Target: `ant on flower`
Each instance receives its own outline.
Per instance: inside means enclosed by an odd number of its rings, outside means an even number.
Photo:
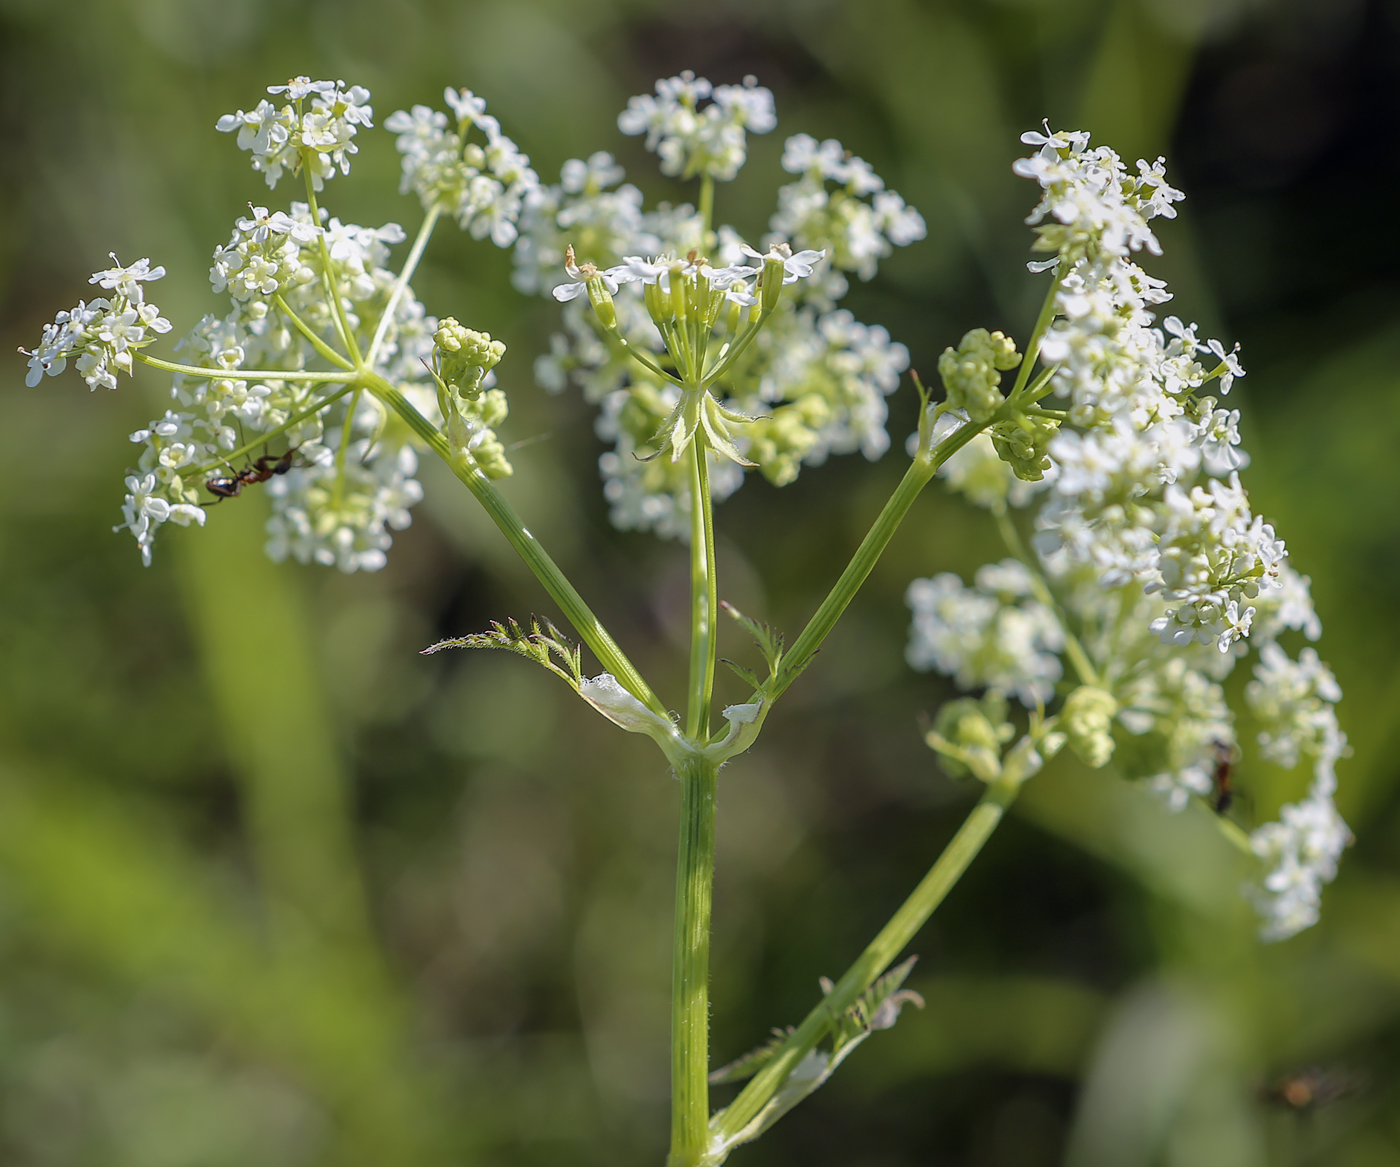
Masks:
[[[229,476],[210,477],[205,484],[206,489],[217,497],[213,502],[200,504],[210,508],[227,498],[238,497],[246,485],[265,482],[275,475],[283,475],[290,470],[299,446],[294,446],[278,457],[266,454]]]

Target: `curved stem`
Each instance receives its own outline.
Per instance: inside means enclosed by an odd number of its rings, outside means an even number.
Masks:
[[[878,978],[906,946],[954,886],[995,829],[1019,791],[1020,782],[1003,780],[991,785],[918,886],[817,1007],[813,1009],[776,1054],[752,1080],[729,1107],[716,1117],[713,1135],[716,1144],[710,1162],[718,1163],[736,1138],[757,1115],[800,1062],[818,1044],[833,1022]]]
[[[992,510],[1001,537],[1013,556],[1026,567],[1030,575],[1033,593],[1036,599],[1054,612],[1066,639],[1066,653],[1083,684],[1097,686],[1103,682],[1078,639],[1070,629],[1066,614],[1055,598],[1037,564],[1027,551],[1006,508],[1002,505]]]
[[[713,509],[710,494],[708,450],[703,429],[697,427],[691,446],[692,473],[691,478],[692,510],[691,539],[691,640],[690,679],[687,709],[687,735],[694,741],[705,741],[709,732],[709,716],[716,661],[716,650],[714,620],[718,608],[713,525]]]
[[[917,497],[939,466],[989,425],[1002,418],[999,413],[983,425],[965,424],[926,455],[917,456],[836,583],[784,657],[770,697],[774,700],[792,683],[821,645],[868,576]]]
[[[308,340],[322,357],[346,370],[353,370],[355,366],[343,355],[337,352],[324,342],[286,303],[281,294],[277,293],[273,298],[277,307]]]
[[[279,381],[305,383],[342,383],[348,380],[346,373],[352,371],[349,367],[344,371],[314,370],[287,371],[283,370],[272,370],[214,369],[171,362],[136,352],[135,358],[152,367],[171,372],[214,380],[220,379],[262,381]]]
[[[387,329],[404,291],[416,270],[438,219],[444,210],[441,204],[435,204],[427,213],[399,275],[395,282],[386,306],[381,315],[365,358],[365,363],[372,367],[376,360]]]
[[[472,492],[600,662],[630,692],[660,716],[669,717],[669,712],[536,538],[525,526],[488,478],[471,462],[454,456],[445,436],[395,387],[376,373],[365,371],[360,382],[400,416],[426,444]]]
[[[708,1049],[708,976],[715,847],[717,767],[699,756],[678,775],[682,791],[675,904],[671,1029],[672,1133],[668,1167],[694,1167],[703,1161],[709,1138]]]

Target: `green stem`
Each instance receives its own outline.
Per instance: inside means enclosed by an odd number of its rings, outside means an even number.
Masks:
[[[395,282],[386,306],[381,315],[364,362],[373,368],[389,323],[407,286],[418,266],[437,221],[443,211],[442,204],[435,204],[427,213],[399,275]]]
[[[279,381],[305,383],[329,383],[344,382],[348,379],[345,371],[309,370],[294,371],[272,370],[215,369],[166,361],[137,352],[134,357],[147,365],[166,371],[214,380],[221,379],[259,381]]]
[[[292,416],[278,427],[259,435],[256,439],[229,453],[226,458],[202,468],[198,473],[203,474],[237,458],[250,453],[260,446],[265,446],[269,440],[285,432],[306,419],[318,413],[353,389],[358,387],[353,384],[347,384],[340,389]]]
[[[713,384],[728,371],[747,348],[762,328],[771,312],[762,310],[759,316],[750,322],[749,329],[735,341],[733,346],[716,367],[705,374],[705,384]]]
[[[687,735],[694,741],[704,741],[709,735],[709,714],[713,688],[716,660],[714,619],[718,608],[713,525],[713,509],[710,494],[708,451],[703,429],[697,427],[691,446],[692,475],[691,574],[692,596],[690,679],[687,713]]]
[[[715,854],[715,829],[717,769],[713,763],[698,757],[679,774],[682,792],[675,907],[672,994],[672,1135],[667,1167],[695,1167],[703,1161],[709,1140],[708,1051],[708,988],[710,931]]]
[[[699,211],[702,221],[702,246],[708,249],[712,226],[714,195],[714,178],[707,172],[702,176],[699,197]]]
[[[795,679],[821,645],[868,576],[917,497],[939,466],[989,425],[1002,418],[999,413],[983,425],[965,424],[926,455],[917,456],[836,583],[783,659],[771,696],[775,700]]]
[[[1033,594],[1038,601],[1054,612],[1066,638],[1066,652],[1082,683],[1097,686],[1102,683],[1098,673],[1078,639],[1070,629],[1067,615],[1056,600],[1038,566],[1025,547],[1005,506],[993,507],[993,515],[1002,538],[1011,554],[1025,566],[1030,574]]]
[[[414,407],[403,394],[380,375],[367,371],[361,375],[362,384],[397,413],[470,490],[608,672],[654,712],[666,718],[670,714],[537,539],[524,525],[490,480],[470,461],[454,456],[445,436]]]
[[[318,237],[318,247],[323,266],[323,284],[338,332],[355,366],[362,367],[364,363],[335,283],[329,250],[323,232]],[[309,211],[313,224],[320,226],[319,210],[310,168],[303,163]]]
[[[351,396],[342,428],[340,443],[335,457],[336,473],[329,509],[333,512],[339,512],[344,494],[345,470],[348,447],[352,438],[352,430],[355,416],[362,390],[357,387]]]
[[[327,345],[286,303],[281,294],[274,294],[274,301],[278,308],[309,341],[322,357],[346,370],[353,370],[355,366],[344,356]]]
[[[1022,361],[1009,399],[1015,402],[1026,383],[1038,356],[1040,343],[1043,335],[1055,315],[1056,297],[1064,277],[1068,273],[1069,265],[1063,259],[1056,269],[1054,278],[1047,293],[1025,349]]]
[[[992,833],[1019,791],[1019,780],[1002,780],[990,786],[923,880],[822,1001],[787,1040],[773,1060],[762,1069],[715,1122],[714,1139],[723,1148],[750,1123],[802,1059],[817,1045],[832,1024],[885,970],[904,949],[957,882]]]

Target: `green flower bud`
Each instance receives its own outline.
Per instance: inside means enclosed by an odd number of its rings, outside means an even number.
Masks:
[[[820,429],[828,423],[832,409],[824,397],[816,393],[809,393],[790,404],[779,407],[768,417],[761,418],[750,424],[746,432],[749,442],[748,456],[759,465],[765,476],[776,486],[786,486],[798,476],[802,460],[817,444]]]
[[[600,322],[605,329],[612,332],[617,330],[617,313],[613,299],[602,276],[594,276],[587,280],[586,287],[591,304]]]
[[[1113,719],[1119,707],[1116,699],[1105,690],[1094,686],[1081,685],[1066,698],[1061,714],[1059,723],[1066,735],[1070,746],[1085,763],[1094,768],[1103,767],[1112,756],[1115,746],[1111,731]]]
[[[770,312],[775,309],[780,299],[786,274],[784,259],[771,255],[765,259],[759,283],[761,305],[763,312]]]
[[[1053,419],[1033,418],[1018,413],[1013,420],[997,424],[990,429],[992,441],[997,453],[1011,468],[1016,477],[1024,481],[1040,481],[1051,464],[1047,451],[1050,441],[1059,432],[1059,423]]]
[[[946,703],[939,711],[933,730],[926,735],[926,743],[940,755],[940,764],[951,777],[964,777],[971,774],[985,782],[994,781],[1002,775],[1001,747],[1014,736],[1014,729],[1007,719],[1007,701],[997,690],[990,690],[981,699],[963,698]]]
[[[947,348],[940,358],[938,368],[947,392],[948,403],[952,408],[965,410],[974,423],[985,422],[1002,406],[1004,399],[998,388],[1001,380],[1000,372],[1017,367],[1022,359],[1012,340],[1000,332],[990,332],[980,328],[967,332],[956,349]]]
[[[675,298],[672,291],[661,286],[661,280],[644,284],[644,302],[653,321],[659,324],[674,322],[676,316]]]
[[[449,317],[442,320],[434,336],[438,374],[446,385],[472,400],[478,396],[486,373],[498,364],[506,351],[504,343],[492,340],[489,334],[465,328],[455,318]]]

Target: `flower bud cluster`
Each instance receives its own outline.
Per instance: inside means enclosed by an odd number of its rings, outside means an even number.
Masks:
[[[540,182],[528,159],[502,131],[498,119],[486,113],[486,102],[469,91],[447,88],[444,96],[455,117],[419,104],[410,111],[397,110],[385,122],[385,128],[398,134],[397,147],[403,156],[401,192],[416,192],[425,210],[439,208],[452,216],[477,239],[489,236],[496,247],[509,247],[517,240],[519,219],[526,203],[540,193]],[[484,145],[468,140],[473,128],[486,137]]]
[[[91,388],[116,389],[118,372],[132,373],[133,353],[156,339],[147,333],[163,334],[170,330],[171,323],[161,316],[157,306],[145,301],[143,283],[164,277],[165,267],[151,268],[148,258],[126,268],[112,255],[114,267],[93,274],[89,282],[111,291],[110,297],[99,297],[58,314],[54,322],[45,326],[40,342],[33,351],[19,350],[29,357],[26,383],[33,388],[45,375],[56,376],[64,370],[70,357],[75,359],[75,368]]]
[[[646,148],[659,156],[663,174],[688,178],[704,174],[722,182],[734,179],[747,157],[747,133],[765,134],[777,126],[772,93],[751,76],[745,77],[742,84],[716,86],[686,70],[678,76],[656,81],[654,94],[632,96],[617,121],[618,128],[627,135],[646,135]],[[702,109],[699,102],[710,100]]]
[[[268,94],[286,97],[280,107],[263,98],[253,110],[221,115],[215,126],[220,132],[237,133],[237,146],[251,153],[253,170],[264,174],[269,188],[275,187],[285,171],[299,172],[304,167],[310,175],[313,189],[320,191],[337,169],[348,175],[351,156],[359,150],[354,140],[359,128],[373,126],[369,90],[357,85],[346,88],[343,81],[314,81],[300,76],[283,85],[268,87]]]
[[[1004,398],[999,389],[1001,372],[1019,367],[1022,358],[1013,341],[1002,333],[979,328],[966,333],[956,349],[947,347],[939,359],[938,370],[946,390],[948,407],[962,411],[975,423],[985,423],[1004,405]]]

